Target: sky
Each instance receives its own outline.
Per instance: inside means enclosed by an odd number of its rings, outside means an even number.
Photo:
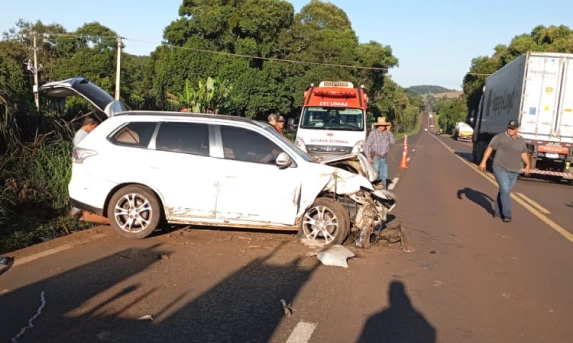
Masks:
[[[468,71],[472,57],[492,54],[494,46],[501,43],[508,44],[515,35],[530,32],[537,25],[565,25],[573,27],[573,0],[555,0],[545,3],[540,0],[484,0],[480,1],[422,0],[385,1],[381,0],[330,0],[346,12],[361,43],[373,40],[392,47],[393,53],[399,60],[399,67],[390,70],[393,79],[405,88],[414,85],[437,85],[453,89],[460,89],[464,74]],[[126,41],[126,52],[141,55],[149,54],[161,43],[164,28],[178,18],[178,10],[182,0],[143,1],[139,0],[102,0],[94,1],[60,0],[55,1],[35,0],[24,1],[0,0],[0,32],[7,31],[20,18],[30,21],[40,20],[46,24],[59,23],[69,31],[73,31],[85,23],[97,21],[125,37],[138,41]],[[297,12],[310,0],[290,0]]]

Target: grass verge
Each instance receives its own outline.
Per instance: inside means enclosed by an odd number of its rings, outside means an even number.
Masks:
[[[63,135],[52,135],[51,138],[44,136],[37,137],[34,142],[27,144],[20,143],[11,146],[0,158],[0,225],[0,254],[22,248],[41,242],[46,238],[52,238],[67,234],[75,230],[84,229],[92,226],[91,224],[77,221],[66,217],[70,207],[67,188],[71,175],[71,157],[72,143]]]

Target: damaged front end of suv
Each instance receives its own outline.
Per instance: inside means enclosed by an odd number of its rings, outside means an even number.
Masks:
[[[325,172],[330,172],[329,179],[322,191],[316,199],[330,198],[342,205],[347,215],[348,227],[344,240],[353,235],[354,245],[359,248],[369,248],[372,243],[372,238],[378,230],[382,229],[383,225],[388,220],[388,214],[396,207],[396,196],[391,192],[384,189],[383,185],[378,179],[378,173],[362,154],[355,153],[327,160],[318,161],[325,166]],[[315,222],[316,218],[308,218],[308,210],[302,222],[303,241],[317,241],[317,237],[328,237],[327,225],[313,225],[310,229],[304,225]]]

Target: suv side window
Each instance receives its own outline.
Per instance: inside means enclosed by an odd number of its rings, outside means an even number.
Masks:
[[[210,156],[209,133],[209,129],[208,124],[171,122],[163,122],[160,127],[156,139],[156,150],[183,153],[204,156]]]
[[[150,141],[157,124],[156,122],[131,122],[122,128],[113,135],[110,139],[111,142],[117,145],[120,145],[134,147],[147,147]]]
[[[222,125],[220,126],[225,159],[235,160],[245,162],[265,164],[275,164],[277,156],[283,151],[273,142],[264,136],[256,132],[242,128]]]

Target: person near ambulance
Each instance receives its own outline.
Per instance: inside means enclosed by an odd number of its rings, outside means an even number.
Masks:
[[[392,124],[386,121],[386,117],[378,117],[377,122],[373,124],[374,128],[370,133],[365,144],[365,153],[370,163],[372,163],[375,168],[379,173],[379,177],[383,184],[385,189],[387,188],[388,167],[387,160],[387,155],[391,145],[395,143],[395,138],[391,132]]]
[[[283,133],[282,130],[283,129],[285,120],[283,116],[277,116],[277,115],[273,113],[268,116],[268,121],[269,125],[270,125],[281,134]]]
[[[282,135],[283,133],[285,123],[285,119],[281,114],[276,121],[275,129]]]

